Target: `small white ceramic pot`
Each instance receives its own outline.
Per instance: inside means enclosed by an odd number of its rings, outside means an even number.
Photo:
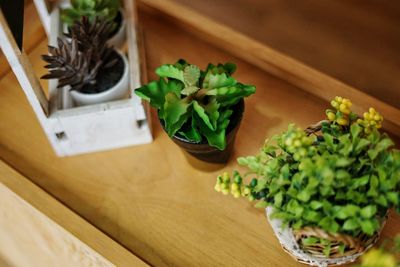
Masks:
[[[74,90],[70,92],[72,98],[76,106],[81,106],[102,103],[122,99],[128,95],[129,87],[129,66],[128,61],[125,55],[119,51],[115,50],[122,58],[124,63],[124,70],[121,78],[118,83],[117,83],[111,88],[100,93],[94,94],[87,94],[79,92]]]
[[[124,11],[125,10],[121,9],[119,11],[121,15],[121,22],[120,26],[118,30],[114,35],[109,38],[107,42],[110,46],[114,46],[116,48],[120,48],[124,44],[126,37],[126,23]]]

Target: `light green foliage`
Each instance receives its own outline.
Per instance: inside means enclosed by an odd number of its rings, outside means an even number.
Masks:
[[[388,209],[393,207],[400,213],[400,151],[393,148],[393,143],[386,134],[381,134],[376,127],[368,126],[368,132],[364,128],[365,124],[352,118],[348,120],[353,124],[339,124],[333,120],[324,122],[320,134],[307,136],[305,132],[293,125],[289,126],[287,131],[268,140],[256,156],[238,158],[238,163],[248,167],[251,171],[247,174],[256,177],[249,185],[240,184],[239,189],[243,190],[247,188],[246,198],[259,200],[259,207],[272,206],[274,210],[272,217],[282,219],[285,224],[295,229],[308,226],[319,227],[331,233],[341,233],[356,236],[361,233],[372,235],[381,227],[381,220]],[[312,239],[303,241],[309,244],[319,241]]]
[[[113,21],[117,14],[120,7],[120,0],[71,0],[71,7],[62,10],[61,14],[61,18],[63,22],[70,26],[76,21],[80,21],[81,17],[85,16],[89,18],[89,21],[93,22],[96,16],[106,20]]]
[[[163,65],[156,69],[156,74],[160,77],[159,81],[153,81],[135,90],[135,93],[143,99],[150,102],[152,106],[158,109],[160,119],[162,119],[169,137],[178,134],[191,141],[197,142],[201,142],[203,138],[206,138],[209,144],[221,150],[225,149],[226,145],[226,132],[233,112],[232,106],[238,103],[241,99],[255,93],[255,87],[251,85],[245,85],[238,82],[231,76],[236,69],[235,65],[230,63],[214,65],[210,63],[205,71],[201,71],[197,66],[189,64],[183,60],[180,60],[173,65],[169,64]]]

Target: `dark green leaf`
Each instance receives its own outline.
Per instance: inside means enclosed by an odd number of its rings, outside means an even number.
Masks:
[[[165,98],[164,111],[164,116],[165,126],[167,130],[169,136],[173,136],[187,120],[189,116],[188,117],[187,111],[190,105],[183,99],[178,98],[173,92],[167,94]]]
[[[360,213],[363,218],[367,218],[368,219],[372,217],[376,214],[377,210],[376,206],[374,205],[369,205],[361,209]]]
[[[257,208],[266,208],[268,205],[269,204],[265,201],[260,201],[256,203],[255,206]]]
[[[169,92],[174,92],[178,98],[180,95],[180,91],[183,87],[182,83],[175,81],[169,81],[168,83],[162,79],[158,82],[154,81],[135,90],[135,94],[136,94],[143,99],[150,102],[151,106],[161,110],[164,106],[165,101],[165,97]]]
[[[206,137],[209,144],[221,150],[224,150],[226,146],[226,130],[228,126],[230,121],[229,118],[233,112],[231,111],[233,110],[226,110],[219,114],[220,115],[218,119],[216,131],[212,131],[196,113],[195,115],[196,121],[201,133]]]
[[[373,223],[369,220],[360,220],[360,224],[362,231],[366,234],[370,236],[373,235],[373,234],[375,231]]]
[[[322,219],[322,215],[318,212],[313,210],[306,210],[303,215],[303,218],[308,221],[312,222],[317,223]]]
[[[353,158],[339,158],[336,162],[336,166],[339,167],[346,167],[353,163],[356,160]]]
[[[210,118],[209,117],[206,113],[203,107],[195,100],[193,100],[193,107],[196,112],[201,119],[202,119],[206,126],[207,125],[213,132],[215,129],[214,125],[210,122]]]
[[[281,192],[277,193],[274,197],[274,205],[278,207],[281,207],[283,199],[283,194],[284,193]]]
[[[349,204],[344,207],[344,211],[347,215],[347,217],[352,217],[356,216],[359,211],[360,211],[360,207],[359,207],[355,205]]]
[[[365,148],[370,145],[370,141],[364,138],[360,139],[355,148],[355,152],[358,154],[359,153]]]
[[[350,231],[355,230],[360,227],[360,226],[357,221],[357,220],[353,218],[349,218],[351,219],[348,219],[344,222],[343,227],[344,230],[348,230]]]
[[[353,138],[354,141],[354,138],[358,137],[358,136],[362,130],[361,126],[357,123],[353,123],[355,124],[352,124],[350,128],[350,132]]]
[[[307,237],[309,238],[304,238],[301,240],[304,245],[307,246],[313,245],[317,243],[318,243],[319,239],[314,237]]]
[[[239,100],[252,94],[255,92],[255,87],[250,85],[244,85],[239,83],[234,86],[227,87],[223,87],[212,89],[207,91],[206,95],[215,96],[217,100],[220,104],[222,106],[228,106],[236,104]]]
[[[304,189],[305,190],[300,191],[298,195],[297,196],[298,199],[303,202],[308,202],[311,196],[310,192],[308,190]]]
[[[397,205],[399,204],[400,193],[398,192],[388,192],[387,195],[386,194],[388,200],[394,204]]]
[[[393,141],[392,140],[388,138],[385,138],[380,141],[379,142],[376,146],[376,151],[380,152],[385,150],[394,145]]]
[[[310,207],[314,210],[318,210],[318,209],[322,208],[322,202],[316,200],[312,200],[310,203]]]
[[[325,256],[325,257],[329,257],[331,252],[331,244],[328,245],[323,248],[323,252]]]
[[[196,123],[195,125],[194,120],[192,117],[191,122],[191,127],[189,127],[183,131],[178,132],[187,139],[194,142],[199,143],[202,139],[201,135],[197,128]]]

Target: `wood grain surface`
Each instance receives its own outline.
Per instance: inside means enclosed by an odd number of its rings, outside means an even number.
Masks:
[[[309,0],[304,1],[274,0],[173,0],[186,5],[242,33],[300,61],[382,100],[400,108],[400,80],[395,78],[400,71],[400,54],[398,50],[400,46],[400,3],[396,1],[357,0],[343,1],[325,0],[327,1]]]
[[[246,4],[242,1],[235,1],[228,4],[223,0],[214,2],[206,1],[201,1],[153,0],[140,0],[140,7],[155,13],[154,16],[162,16],[171,20],[177,27],[187,29],[201,39],[206,41],[213,45],[231,53],[244,60],[312,94],[329,101],[335,96],[340,95],[359,100],[353,107],[358,113],[372,106],[376,107],[385,117],[384,127],[389,130],[400,135],[400,110],[395,104],[389,104],[377,97],[366,92],[354,85],[347,83],[330,73],[301,59],[272,46],[256,37],[252,37],[249,33],[223,19],[227,16],[242,26],[246,24],[249,31],[263,27],[263,17],[255,16],[249,23],[238,10],[243,10],[243,14],[257,8],[264,13],[263,5],[272,1],[261,2],[256,0]],[[388,98],[397,103],[400,96],[396,94],[397,90],[389,87],[392,94]],[[388,90],[376,89],[374,95],[386,96]],[[390,77],[385,77],[396,82],[396,72],[392,72]],[[324,62],[332,59],[322,55],[319,59]],[[338,48],[340,42],[336,41],[330,46]],[[358,77],[365,75],[361,70],[354,75]],[[308,41],[318,43],[319,39],[317,38]],[[285,25],[286,21],[280,21],[275,24],[281,23]],[[374,74],[367,77],[375,77],[380,75]],[[199,5],[206,9],[195,8]],[[273,5],[271,12],[276,12]],[[260,20],[259,24],[251,22]],[[222,1],[225,5],[217,4]],[[344,54],[341,58],[347,58]],[[371,59],[375,55],[369,55]],[[291,5],[286,8],[290,10]],[[209,13],[208,9],[213,9]],[[324,48],[325,44],[320,46]],[[180,2],[188,2],[186,4]]]
[[[154,69],[161,64],[174,62],[181,57],[204,68],[208,62],[234,62],[239,66],[235,77],[243,83],[251,83],[257,86],[256,94],[247,99],[244,117],[238,133],[233,157],[226,166],[203,164],[189,157],[169,139],[160,126],[153,110],[154,143],[148,145],[58,159],[53,152],[13,74],[8,72],[0,81],[0,157],[105,233],[150,264],[156,266],[301,266],[282,250],[266,220],[264,211],[253,208],[253,204],[220,195],[213,190],[216,175],[223,171],[238,168],[235,157],[256,153],[266,138],[287,128],[287,124],[292,122],[304,127],[319,120],[324,116],[323,110],[329,106],[326,102],[216,48],[164,19],[142,12],[140,18],[144,32],[149,79],[155,78]],[[29,54],[38,75],[44,72],[39,55],[46,51],[46,41],[42,40]],[[383,233],[383,238],[394,235],[400,227],[400,216],[391,215]]]
[[[51,267],[55,266],[66,267],[88,267],[92,266],[101,267],[124,266],[149,266],[138,258],[67,208],[6,164],[0,160],[0,235],[0,266],[25,267]]]

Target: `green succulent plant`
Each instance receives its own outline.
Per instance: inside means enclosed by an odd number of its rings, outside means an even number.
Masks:
[[[304,131],[292,124],[286,131],[266,141],[258,155],[238,158],[238,163],[249,168],[249,172],[242,177],[236,170],[233,175],[233,180],[227,172],[218,177],[215,190],[227,194],[231,193],[235,197],[245,196],[250,200],[259,200],[255,207],[263,208],[269,206],[273,208],[272,218],[280,218],[284,224],[296,230],[306,227],[318,227],[330,233],[339,233],[356,237],[362,234],[370,236],[377,232],[388,209],[393,207],[400,213],[400,151],[393,148],[394,144],[388,136],[379,132],[381,126],[382,116],[372,108],[364,114],[364,119],[360,119],[348,109],[352,104],[348,99],[338,98],[332,104],[336,111],[327,110],[328,120],[323,121],[313,130]],[[309,238],[301,241],[306,245],[327,242],[314,238]],[[254,177],[248,185],[243,184],[244,178],[249,175]],[[346,104],[344,106],[336,105],[343,100]],[[327,247],[326,255],[329,255],[329,243]]]
[[[75,21],[80,21],[81,17],[85,16],[89,18],[90,22],[94,21],[96,17],[107,20],[112,22],[116,16],[121,5],[119,0],[71,0],[71,7],[63,9],[61,13],[61,20],[69,26],[72,26]]]
[[[156,69],[156,74],[161,78],[157,81],[153,81],[135,90],[136,94],[143,99],[149,101],[151,106],[156,108],[168,134],[171,137],[178,134],[193,142],[199,143],[205,137],[210,145],[222,150],[226,148],[226,130],[229,124],[231,116],[233,112],[232,107],[242,99],[254,93],[256,88],[252,85],[245,85],[236,81],[231,75],[235,72],[236,68],[235,64],[230,63],[214,65],[209,63],[205,71],[201,71],[197,66],[190,64],[183,60],[180,60],[176,63],[163,65]]]

